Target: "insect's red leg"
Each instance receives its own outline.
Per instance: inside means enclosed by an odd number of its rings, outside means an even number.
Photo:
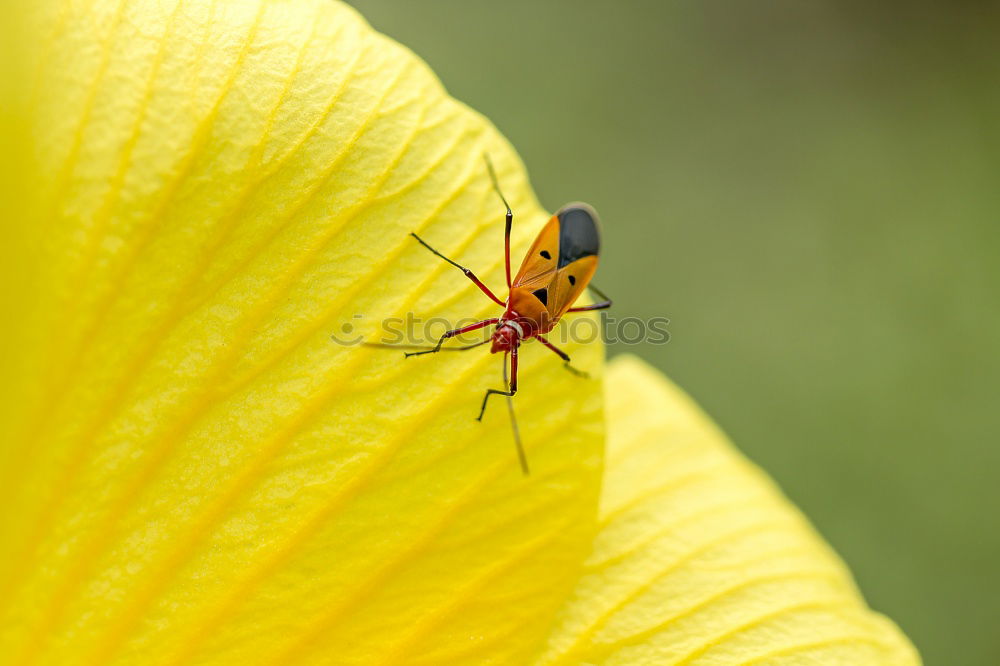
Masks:
[[[510,237],[512,225],[512,213],[508,207],[506,215],[505,238],[505,261],[506,277],[508,289],[512,286],[510,262]]]
[[[500,306],[504,307],[505,303],[498,298],[490,289],[477,278],[473,272],[450,259],[436,250],[413,232],[411,235],[426,248],[433,253],[459,269],[485,294]]]
[[[535,335],[536,339],[552,351],[557,355],[564,361],[569,362],[570,358],[568,354],[561,350],[541,335]]]
[[[442,344],[448,339],[464,333],[480,329],[490,325],[498,323],[499,318],[491,318],[457,329],[447,331],[441,337],[434,348],[428,350],[415,352],[408,352],[403,355],[407,357],[438,352],[441,348]]]
[[[542,336],[536,335],[535,337],[545,346],[559,356],[564,362],[564,367],[575,375],[583,377],[589,377],[589,375],[585,372],[573,367],[570,363],[570,356],[550,342]]]
[[[511,375],[509,389],[510,387],[510,395],[513,396],[517,389],[517,379],[518,357],[518,349],[516,347],[512,349],[510,357],[510,369]]]
[[[585,306],[570,308],[566,312],[577,312],[599,310],[610,308],[612,304],[612,300],[607,295],[602,292],[594,285],[589,285],[588,288],[595,292],[604,300],[600,302]]]
[[[571,313],[607,309],[611,307],[612,301],[608,300],[586,306],[569,308],[566,312]]]
[[[509,390],[488,389],[484,397],[480,413],[476,420],[481,421],[485,411],[489,397],[494,394],[503,395],[510,397],[514,396],[517,390],[517,376],[518,354],[517,347],[511,350],[509,357],[510,365],[510,379]]]
[[[506,279],[508,288],[512,286],[510,260],[510,237],[512,226],[512,221],[513,215],[510,206],[501,191],[499,185],[492,163],[487,155],[484,156],[494,189],[506,207],[505,226],[505,259]]]

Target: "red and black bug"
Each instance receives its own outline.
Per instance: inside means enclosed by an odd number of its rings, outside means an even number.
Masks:
[[[511,398],[516,394],[518,383],[518,350],[522,343],[535,339],[561,358],[566,368],[578,376],[586,374],[570,366],[570,357],[543,336],[554,328],[564,314],[610,308],[612,301],[589,283],[597,268],[600,246],[600,237],[596,212],[589,205],[581,203],[568,204],[552,216],[534,241],[515,276],[511,278],[510,241],[513,213],[501,190],[491,163],[487,158],[486,163],[493,186],[506,209],[504,242],[506,279],[509,292],[506,301],[501,300],[471,271],[436,250],[414,232],[410,234],[427,249],[459,269],[488,297],[504,309],[503,315],[445,332],[433,347],[406,353],[408,357],[444,351],[463,351],[491,342],[491,353],[504,352],[504,389],[487,389],[477,419],[481,421],[490,396],[496,394]],[[462,347],[441,348],[445,341],[458,335],[488,327],[495,326],[491,338],[482,342]],[[588,286],[604,300],[591,305],[571,307]],[[528,467],[511,406],[512,423],[522,469],[527,475]]]

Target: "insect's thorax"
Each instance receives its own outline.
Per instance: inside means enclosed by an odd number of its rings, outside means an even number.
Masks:
[[[528,290],[513,288],[510,293],[505,311],[497,325],[492,337],[491,352],[509,351],[515,348],[523,341],[547,332],[553,328],[556,322],[552,321],[549,313]]]

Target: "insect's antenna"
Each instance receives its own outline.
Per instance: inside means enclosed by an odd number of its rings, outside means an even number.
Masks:
[[[397,350],[417,350],[428,351],[435,350],[439,352],[457,352],[464,351],[478,347],[491,342],[490,338],[486,340],[465,346],[455,347],[443,347],[437,348],[432,345],[396,344],[369,342],[363,342],[362,346],[377,348],[383,348]]]
[[[521,468],[524,475],[528,476],[530,472],[525,451],[524,450],[516,417],[512,397],[506,396],[507,405],[512,427],[512,431],[518,455]],[[509,386],[509,382],[508,375],[506,357],[503,364],[503,375],[504,387]]]
[[[512,227],[513,214],[509,204],[501,191],[496,173],[492,163],[487,153],[483,154],[494,189],[504,204],[506,209],[504,242],[505,250],[505,271],[507,286],[511,288],[510,244],[510,239]]]
[[[483,156],[486,163],[493,187],[498,195],[500,197],[506,208],[509,214],[511,211],[509,204],[501,191],[495,170],[491,160],[488,154],[484,152]]]

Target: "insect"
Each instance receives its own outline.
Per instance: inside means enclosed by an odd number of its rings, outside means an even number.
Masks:
[[[565,367],[576,375],[587,376],[570,364],[570,357],[544,336],[556,326],[563,314],[606,309],[612,305],[612,301],[589,282],[597,269],[600,247],[600,236],[596,212],[589,205],[581,203],[568,204],[554,214],[540,232],[525,257],[516,275],[511,276],[510,243],[513,213],[501,190],[491,161],[485,157],[493,187],[506,208],[504,243],[507,298],[504,302],[472,272],[438,251],[414,233],[409,234],[431,252],[462,271],[486,296],[504,309],[502,315],[445,332],[433,347],[404,353],[409,357],[445,351],[463,351],[489,343],[491,353],[504,353],[503,377],[504,389],[489,388],[485,393],[477,420],[482,421],[490,396],[501,395],[507,397],[519,459],[523,473],[528,474],[529,470],[510,400],[518,390],[518,350],[522,344],[535,339],[562,359]],[[490,338],[482,342],[461,347],[441,347],[450,338],[491,326],[495,327]],[[574,303],[588,286],[604,300],[590,305],[573,307]]]

